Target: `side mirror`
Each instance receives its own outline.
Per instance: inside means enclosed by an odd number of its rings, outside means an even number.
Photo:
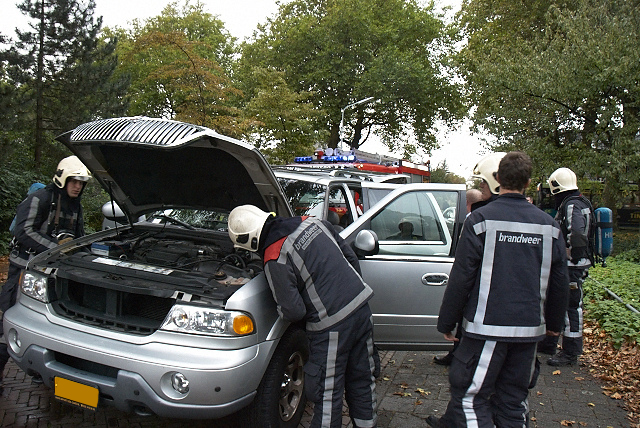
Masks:
[[[102,205],[101,211],[104,217],[102,226],[102,230],[104,230],[122,226],[128,224],[128,220],[126,216],[123,212],[121,208],[113,201],[109,201]]]
[[[110,220],[122,222],[122,221],[126,222],[126,216],[118,204],[112,201],[104,203],[101,209],[102,213],[104,217]]]
[[[379,250],[379,245],[378,238],[375,232],[371,230],[362,230],[357,234],[353,244],[354,250],[356,254],[359,258],[363,258],[365,256],[369,256],[377,254]]]

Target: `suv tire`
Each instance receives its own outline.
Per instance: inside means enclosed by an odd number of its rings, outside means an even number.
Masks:
[[[304,413],[307,400],[304,391],[304,366],[309,356],[308,340],[305,331],[297,326],[291,326],[282,337],[267,368],[257,391],[257,395],[251,405],[241,412],[243,421],[242,426],[266,428],[297,428]]]

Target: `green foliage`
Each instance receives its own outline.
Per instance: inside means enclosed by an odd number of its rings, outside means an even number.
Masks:
[[[102,227],[103,217],[101,209],[102,205],[109,200],[108,195],[95,180],[90,180],[83,191],[82,200],[83,213],[85,225],[85,233],[88,234],[100,231]]]
[[[370,96],[376,100],[344,111],[345,138],[350,147],[359,148],[370,133],[376,133],[391,150],[403,149],[407,153],[414,153],[417,146],[428,151],[436,147],[435,123],[439,118],[448,121],[460,117],[463,111],[459,86],[451,82],[452,75],[443,58],[452,45],[447,38],[444,24],[433,12],[432,6],[422,7],[414,0],[294,0],[280,6],[279,13],[257,32],[255,40],[242,46],[242,55],[237,74],[241,76],[250,76],[255,68],[265,69],[271,67],[283,72],[285,81],[294,92],[311,94],[313,103],[325,110],[327,115],[313,124],[317,132],[328,132],[325,146],[338,147],[342,108]],[[250,97],[255,91],[249,86],[244,93]]]
[[[132,115],[141,115],[170,118],[209,127],[223,134],[241,138],[250,123],[242,118],[241,112],[231,103],[240,93],[228,75],[233,53],[233,39],[224,28],[222,21],[205,12],[201,3],[191,5],[187,0],[181,9],[176,2],[167,5],[160,16],[151,18],[142,23],[135,21],[132,30],[128,31],[122,29],[108,30],[107,33],[119,37],[118,52],[119,59],[118,74],[130,76],[132,80],[130,93],[131,103],[128,113]]]
[[[640,236],[637,232],[621,231],[615,231],[613,235],[613,255],[619,256],[630,257],[628,256],[624,256],[624,253],[628,252],[632,252],[636,251],[640,249]]]
[[[590,269],[588,278],[584,284],[584,306],[588,317],[596,320],[599,324],[611,338],[612,342],[617,349],[625,342],[640,344],[640,315],[633,312],[610,295],[606,288],[622,299],[625,304],[628,304],[640,311],[640,264],[625,260],[619,257],[614,257],[607,260],[607,267],[597,266]]]
[[[453,173],[449,171],[446,161],[442,161],[436,168],[432,168],[431,171],[430,182],[435,183],[445,183],[464,184],[466,183],[466,179]]]
[[[1,118],[3,132],[12,131],[20,137],[20,143],[32,153],[35,169],[41,168],[48,151],[55,150],[54,136],[91,119],[124,113],[126,79],[111,79],[115,64],[114,50],[115,40],[98,40],[98,34],[101,24],[101,18],[94,22],[93,14],[95,6],[94,1],[60,0],[53,2],[41,0],[24,0],[17,8],[31,19],[29,31],[16,30],[16,36],[7,49],[0,50],[0,60],[3,66],[0,79],[15,90],[10,92],[11,99]],[[3,139],[5,144],[11,144],[14,135]]]
[[[603,193],[604,205],[614,207],[627,180],[636,179],[635,173],[640,165],[640,156],[635,138],[640,121],[639,111],[640,91],[637,83],[640,77],[640,11],[636,3],[623,0],[576,0],[523,2],[476,0],[465,1],[459,18],[460,29],[469,41],[456,58],[469,85],[470,96],[477,109],[474,114],[474,123],[498,137],[502,149],[518,148],[527,152],[534,158],[535,176],[546,176],[558,166],[571,166],[579,177],[604,178],[606,185]]]
[[[285,164],[293,161],[294,157],[307,155],[322,144],[326,138],[328,132],[316,131],[313,126],[313,122],[318,120],[325,113],[315,108],[310,101],[311,93],[295,93],[284,80],[283,73],[270,69],[264,69],[255,67],[250,78],[256,93],[246,105],[244,110],[245,114],[256,119],[250,130],[250,138],[258,149],[265,155],[271,164]]]

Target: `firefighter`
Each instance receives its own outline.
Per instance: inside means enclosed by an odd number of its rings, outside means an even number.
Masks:
[[[555,198],[556,220],[560,225],[566,244],[567,261],[570,283],[570,295],[562,338],[561,350],[556,355],[558,337],[548,337],[538,345],[538,351],[552,355],[546,363],[553,366],[562,366],[575,365],[583,350],[583,323],[582,300],[583,296],[582,285],[588,274],[588,270],[594,261],[594,253],[593,242],[595,231],[595,221],[593,208],[589,200],[582,196],[577,185],[577,179],[575,174],[570,168],[559,168],[552,173],[548,180],[551,193]]]
[[[500,185],[500,196],[493,202],[472,212],[465,222],[440,310],[437,327],[447,340],[454,341],[453,330],[461,317],[463,333],[449,370],[451,400],[442,419],[430,415],[426,421],[430,427],[528,427],[528,390],[535,383],[536,345],[546,334],[559,335],[568,297],[568,277],[563,239],[558,223],[526,200],[523,191],[529,186],[532,167],[530,157],[521,152],[510,152],[501,160],[496,178]]]
[[[279,217],[251,205],[243,205],[232,210],[228,219],[228,233],[235,247],[258,253],[263,258],[265,274],[275,299],[280,317],[291,323],[304,321],[309,342],[310,358],[305,367],[305,389],[308,399],[315,404],[311,427],[340,427],[342,422],[342,405],[344,392],[354,427],[375,427],[377,419],[375,385],[376,359],[374,353],[372,315],[368,303],[374,292],[362,279],[358,259],[354,252],[340,237],[329,222],[311,217]]]
[[[473,211],[497,199],[500,189],[500,185],[496,179],[499,163],[506,153],[502,152],[494,152],[483,157],[476,165],[473,170],[472,178],[481,180],[479,184],[480,189],[469,189],[467,192],[467,216]],[[459,340],[454,342],[452,349],[446,355],[434,356],[434,362],[440,365],[449,366],[453,359],[453,354],[459,343]],[[456,333],[456,338],[460,340],[461,334],[461,330],[459,326]]]
[[[34,192],[18,205],[9,260],[8,276],[0,294],[0,336],[2,332],[2,316],[16,301],[20,276],[31,257],[84,234],[84,226],[81,202],[81,195],[87,182],[91,178],[91,174],[82,162],[74,155],[61,160],[50,184],[43,188]],[[0,381],[9,356],[4,336],[0,345]],[[33,378],[36,383],[42,379]]]
[[[497,198],[499,193],[500,185],[496,179],[497,170],[501,159],[505,156],[505,152],[494,152],[485,156],[478,162],[474,168],[472,177],[481,180],[479,185],[482,195],[480,200],[471,205],[471,211],[472,211],[491,202]]]

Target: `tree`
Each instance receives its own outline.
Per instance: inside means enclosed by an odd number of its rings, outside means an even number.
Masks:
[[[605,179],[605,204],[613,208],[624,184],[629,180],[636,180],[640,157],[638,149],[640,60],[640,12],[637,1],[613,0],[590,0],[521,2],[470,0],[464,3],[460,15],[460,24],[469,40],[458,58],[477,109],[472,120],[499,138],[501,149],[517,148],[527,151],[535,161],[537,175],[546,176],[559,166],[570,166],[581,178]]]
[[[201,3],[191,5],[187,0],[181,8],[175,3],[168,4],[159,16],[149,19],[143,23],[135,21],[132,30],[115,29],[110,31],[120,39],[118,50],[120,59],[119,72],[132,76],[130,114],[170,118],[210,127],[224,134],[237,137],[243,135],[250,123],[241,116],[241,111],[234,106],[233,101],[240,93],[228,76],[234,51],[233,39],[224,28],[223,22],[205,12]]]
[[[0,58],[5,70],[7,83],[17,88],[13,95],[14,118],[18,117],[19,127],[34,130],[32,135],[26,134],[25,139],[32,142],[34,160],[36,168],[40,168],[43,151],[47,145],[51,146],[52,137],[90,119],[122,113],[126,104],[123,96],[127,83],[126,79],[116,81],[111,79],[115,64],[114,50],[115,40],[99,40],[98,35],[101,25],[101,17],[94,21],[93,16],[95,6],[94,1],[58,0],[54,2],[43,0],[25,0],[17,7],[33,20],[30,31],[15,30],[17,38],[11,47],[0,52]]]
[[[327,112],[326,116],[314,123],[315,130],[329,130],[325,144],[330,147],[339,146],[341,110],[348,105],[370,96],[376,100],[345,111],[346,138],[349,147],[358,148],[373,133],[377,134],[391,150],[403,149],[408,156],[419,149],[430,150],[437,146],[434,130],[436,120],[452,121],[463,113],[460,88],[452,83],[443,59],[450,46],[447,42],[444,23],[434,15],[432,6],[421,8],[415,0],[295,0],[280,6],[278,15],[257,31],[254,41],[243,45],[239,74],[249,75],[254,67],[263,68],[272,67],[283,72],[286,82],[295,92],[311,94],[314,105]]]
[[[431,170],[430,182],[435,183],[443,183],[462,184],[466,184],[466,179],[456,174],[451,172],[448,167],[446,161],[442,161],[436,168]]]
[[[245,115],[255,117],[255,121],[251,129],[251,134],[250,138],[272,164],[283,164],[292,162],[295,156],[309,155],[320,141],[326,138],[327,131],[316,131],[313,127],[313,122],[323,115],[322,111],[316,110],[310,101],[311,93],[295,93],[285,82],[283,73],[270,69],[254,68],[251,86],[255,89],[255,93],[244,108]]]

